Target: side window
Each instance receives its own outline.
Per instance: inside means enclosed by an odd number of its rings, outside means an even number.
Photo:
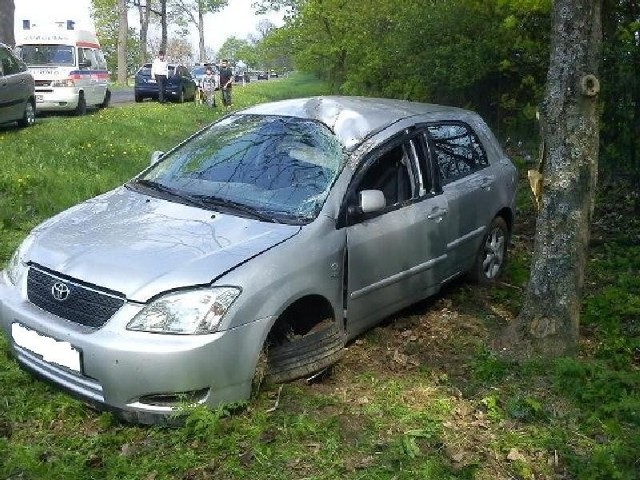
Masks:
[[[79,67],[82,69],[98,69],[98,65],[93,50],[89,48],[78,48]]]
[[[23,71],[21,64],[8,50],[4,48],[0,48],[0,75],[9,75],[18,73]]]
[[[381,190],[384,194],[387,206],[398,205],[419,195],[419,189],[416,180],[416,166],[412,159],[411,143],[407,142],[384,151],[367,166],[358,183],[357,192],[364,190]]]
[[[427,127],[442,179],[445,184],[463,177],[488,166],[487,156],[476,134],[468,125],[461,123],[441,123]]]
[[[94,50],[94,54],[97,64],[97,69],[102,70],[107,70],[107,65],[103,52],[100,50]]]

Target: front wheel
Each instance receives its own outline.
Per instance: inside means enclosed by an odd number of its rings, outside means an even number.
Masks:
[[[345,333],[335,321],[328,319],[318,324],[316,329],[302,336],[296,336],[281,343],[268,348],[266,352],[266,371],[263,378],[270,383],[280,383],[290,381],[310,375],[334,364],[343,356],[344,352],[343,348],[346,341]]]
[[[507,255],[507,247],[509,235],[509,231],[505,221],[502,217],[495,217],[491,223],[478,250],[474,264],[469,273],[472,280],[477,283],[482,284],[488,284],[494,282],[503,272]]]
[[[102,103],[97,106],[100,108],[106,108],[110,105],[111,97],[111,91],[108,89],[107,89]]]
[[[27,127],[33,125],[35,122],[35,108],[33,103],[30,99],[26,103],[22,119],[18,120],[18,125],[21,127]]]

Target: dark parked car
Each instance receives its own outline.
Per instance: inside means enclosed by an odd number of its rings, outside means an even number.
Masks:
[[[257,80],[266,80],[270,77],[268,77],[268,73],[265,71],[261,71],[257,73]]]
[[[462,109],[397,100],[356,97],[315,97],[260,104],[221,118],[166,153],[155,152],[150,167],[126,184],[64,212],[42,224],[22,243],[0,276],[0,327],[19,363],[70,392],[132,420],[151,422],[174,413],[187,403],[210,406],[247,399],[261,381],[280,382],[308,376],[331,365],[342,356],[344,344],[398,310],[439,291],[446,282],[466,273],[481,284],[496,280],[503,269],[514,218],[517,171],[479,115]]]
[[[28,72],[27,67],[20,59],[18,59],[6,45],[0,43],[0,123],[17,122],[19,126],[24,127],[32,125],[35,121],[36,104],[34,90],[34,80],[32,75]]]
[[[196,82],[197,85],[201,79],[205,77],[206,67],[211,66],[213,75],[219,75],[219,68],[215,65],[211,63],[204,63],[206,64],[193,66],[191,70],[191,75]]]
[[[165,95],[170,98],[180,103],[188,100],[193,101],[196,95],[196,82],[187,68],[181,65],[169,64],[169,75],[165,87]],[[136,102],[141,102],[146,98],[158,99],[158,87],[154,78],[151,78],[151,63],[145,63],[137,72],[135,78],[135,83],[134,94]]]

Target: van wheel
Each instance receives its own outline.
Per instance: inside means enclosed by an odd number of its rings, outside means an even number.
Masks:
[[[509,231],[505,221],[500,217],[495,217],[491,223],[478,250],[474,264],[469,273],[470,278],[476,283],[483,284],[488,284],[494,282],[503,272],[507,256],[507,247],[509,235]]]
[[[266,350],[266,372],[264,372],[264,381],[270,383],[278,383],[290,381],[310,375],[334,364],[343,356],[346,337],[344,330],[332,319],[327,319],[321,322],[308,333],[304,335],[297,335],[290,338],[277,345],[269,346]]]
[[[35,123],[35,110],[33,102],[30,100],[28,100],[25,105],[24,113],[22,118],[17,122],[20,127],[29,127]]]
[[[106,108],[109,106],[111,98],[111,92],[108,88],[105,93],[105,95],[104,99],[102,103],[97,106],[100,108]]]
[[[86,101],[84,97],[84,94],[81,92],[78,99],[78,104],[75,110],[75,114],[78,116],[82,116],[86,114],[87,112],[87,108]]]

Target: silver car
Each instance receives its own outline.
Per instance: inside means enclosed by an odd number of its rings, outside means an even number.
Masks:
[[[12,51],[8,46],[0,43],[0,124],[16,121],[19,127],[27,127],[34,124],[36,115],[35,84],[33,76],[29,73],[27,67]]]
[[[288,100],[254,106],[213,123],[164,154],[153,155],[152,165],[125,185],[69,209],[41,224],[25,239],[0,277],[0,322],[19,364],[92,404],[117,412],[125,419],[141,422],[162,421],[186,403],[211,405],[247,399],[261,381],[282,382],[311,375],[338,361],[346,342],[398,310],[437,292],[446,281],[466,273],[479,282],[490,282],[502,272],[515,210],[516,170],[478,114],[456,108],[394,100],[332,96]]]

